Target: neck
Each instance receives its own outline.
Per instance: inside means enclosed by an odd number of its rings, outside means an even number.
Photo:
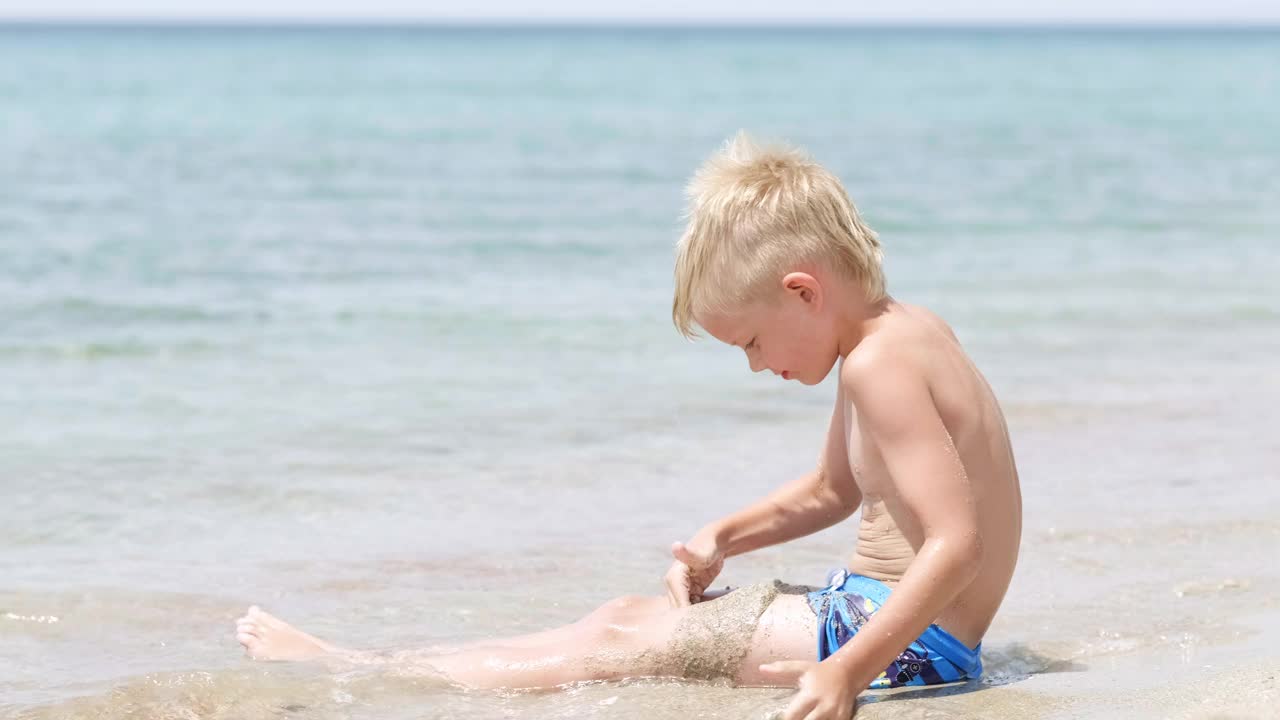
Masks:
[[[842,309],[837,318],[838,345],[841,358],[846,358],[871,331],[881,316],[885,314],[897,302],[887,295],[877,302],[868,302],[859,295],[854,295],[838,305]]]

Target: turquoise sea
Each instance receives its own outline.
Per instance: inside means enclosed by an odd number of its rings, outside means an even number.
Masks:
[[[751,374],[736,349],[682,340],[670,323],[672,248],[681,228],[682,186],[697,165],[738,129],[803,145],[839,176],[885,245],[891,293],[949,318],[1004,402],[1023,474],[1026,540],[1018,577],[987,643],[990,681],[978,691],[867,705],[868,717],[1110,717],[1115,712],[1260,714],[1280,616],[1280,282],[1280,29],[799,28],[6,26],[0,41],[0,717],[555,717],[762,717],[785,704],[786,692],[644,683],[584,687],[554,695],[472,696],[386,674],[343,675],[247,663],[231,635],[231,621],[251,602],[343,644],[401,648],[566,623],[614,595],[659,592],[669,544],[808,468],[818,451],[832,392]],[[729,563],[725,580],[815,582],[853,546],[852,525]],[[1179,679],[1218,677],[1194,690]]]

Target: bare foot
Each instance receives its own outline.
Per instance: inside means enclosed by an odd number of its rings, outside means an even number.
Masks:
[[[236,638],[244,647],[248,655],[255,660],[286,661],[313,660],[336,655],[345,655],[345,651],[299,630],[255,606],[251,606],[245,616],[237,619]]]

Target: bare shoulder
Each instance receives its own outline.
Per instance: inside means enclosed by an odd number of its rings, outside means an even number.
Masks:
[[[848,394],[855,395],[875,384],[876,380],[887,375],[901,375],[910,374],[910,363],[915,353],[903,343],[903,338],[894,338],[891,333],[881,329],[861,341],[846,358],[840,369],[840,385],[842,390]]]
[[[952,328],[942,317],[925,307],[916,305],[904,304],[898,304],[906,316],[922,327],[940,333],[952,342],[959,343],[958,338]]]
[[[966,354],[949,325],[935,313],[921,306],[894,303],[888,311],[878,318],[873,328],[847,357],[840,370],[840,384],[848,400],[865,411],[873,404],[884,405],[886,411],[894,412],[895,405],[901,411],[913,404],[922,409],[935,405],[939,384],[955,383],[955,369],[969,365]],[[942,395],[955,394],[944,390]]]
[[[860,406],[879,398],[891,398],[909,388],[926,386],[925,351],[917,334],[902,328],[884,326],[863,339],[847,357],[840,370],[840,387],[849,400]]]
[[[923,307],[895,303],[892,311],[879,318],[873,330],[850,353],[841,370],[841,385],[846,388],[855,388],[886,376],[901,377],[915,373],[923,376],[929,356],[935,351],[939,341],[949,345],[959,345],[956,336],[948,324],[938,315]]]

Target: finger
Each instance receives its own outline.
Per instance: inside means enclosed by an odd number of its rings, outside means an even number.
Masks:
[[[808,697],[804,695],[797,695],[788,706],[783,715],[783,720],[805,720],[817,704],[816,699]]]
[[[674,542],[671,548],[672,553],[676,560],[684,563],[693,569],[702,569],[709,565],[709,559],[696,554],[681,542]]]
[[[807,715],[804,716],[803,720],[833,720],[835,717],[830,709],[817,704]]]
[[[814,663],[807,661],[778,661],[771,663],[763,664],[758,667],[760,671],[774,680],[793,685]]]
[[[672,608],[686,607],[690,604],[689,597],[689,593],[687,587],[680,583],[673,583],[669,582],[667,587],[668,591],[668,598]]]

